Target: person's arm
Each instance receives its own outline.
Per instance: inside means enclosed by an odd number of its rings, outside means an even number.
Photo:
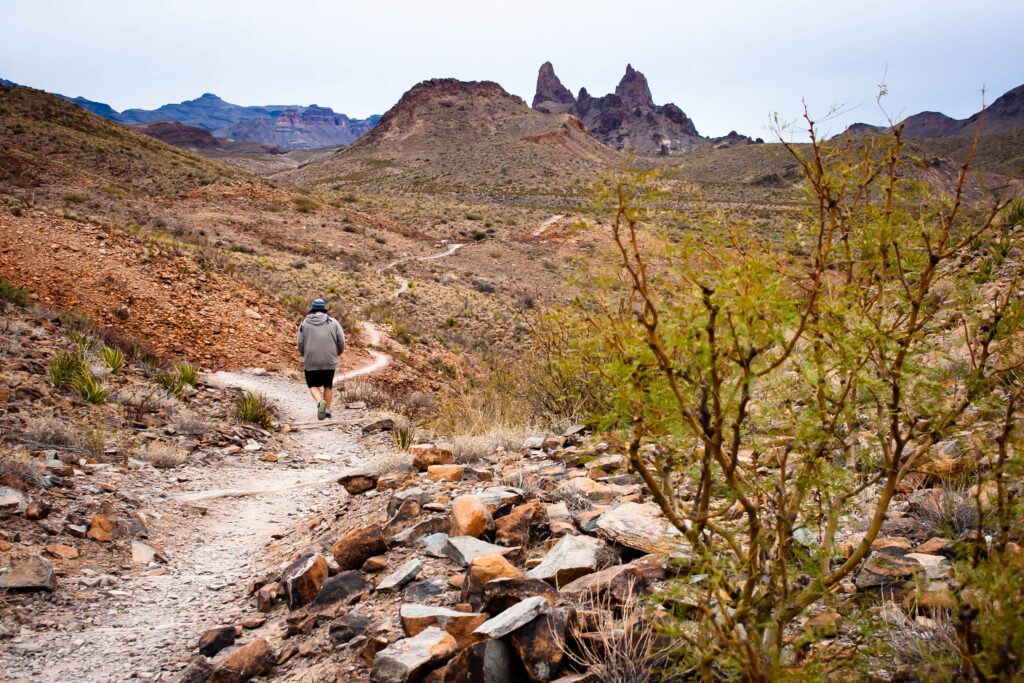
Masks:
[[[343,353],[345,346],[345,337],[343,329],[340,324],[335,319],[334,323],[336,327],[336,333],[335,338],[338,355],[340,355]]]
[[[304,343],[303,324],[300,323],[298,330],[297,340],[297,344],[298,350],[300,355],[304,355]]]

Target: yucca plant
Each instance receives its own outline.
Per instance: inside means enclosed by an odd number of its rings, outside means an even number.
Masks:
[[[1004,226],[1009,226],[1024,225],[1024,197],[1017,197],[1009,202],[1001,211],[1000,222]]]
[[[175,396],[180,395],[184,387],[184,383],[181,377],[178,373],[171,371],[162,371],[156,377],[156,383],[170,395]]]
[[[119,349],[105,345],[102,349],[102,359],[107,368],[113,373],[117,373],[121,371],[125,364],[125,354]]]
[[[174,372],[179,377],[183,384],[194,386],[198,383],[199,373],[198,369],[192,364],[188,362],[179,362],[174,365]]]
[[[79,348],[84,353],[89,353],[93,351],[99,346],[100,342],[98,339],[78,330],[70,330],[67,335]]]
[[[273,420],[273,410],[264,394],[258,393],[245,392],[236,402],[236,414],[239,420],[255,424],[265,429],[271,429]]]
[[[94,375],[85,370],[72,380],[72,385],[86,401],[98,405],[105,403],[109,397],[109,392]]]
[[[400,450],[407,451],[413,443],[415,428],[411,426],[397,426],[392,432],[392,437],[395,447]]]
[[[49,372],[52,384],[56,389],[72,384],[76,378],[86,372],[86,359],[82,351],[62,351],[51,359],[49,365]]]

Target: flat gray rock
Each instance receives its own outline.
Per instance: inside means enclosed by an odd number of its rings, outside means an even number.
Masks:
[[[497,554],[503,555],[518,549],[518,547],[504,547],[489,543],[470,536],[448,537],[444,550],[445,556],[462,566],[467,566],[475,559],[484,555]]]
[[[548,607],[548,600],[543,596],[538,595],[525,599],[491,619],[485,622],[475,629],[473,633],[496,639],[501,638],[529,623]]]
[[[449,536],[445,533],[435,533],[424,537],[420,540],[420,544],[426,554],[438,558],[447,558],[448,556],[445,552],[448,542]]]
[[[383,579],[377,586],[378,592],[387,592],[399,590],[414,579],[418,575],[422,569],[422,562],[417,558],[413,558],[404,563],[392,573]]]
[[[654,504],[625,503],[603,514],[596,522],[596,531],[601,537],[623,546],[649,553],[672,553],[687,549],[687,543],[681,532],[672,525],[662,514],[659,508]]]
[[[556,545],[550,549],[539,565],[527,572],[528,577],[552,582],[559,586],[566,584],[582,576],[596,571],[599,564],[599,554],[605,545],[603,541],[586,536],[577,536],[567,535],[562,537]]]
[[[455,638],[438,627],[429,627],[414,637],[401,639],[378,652],[374,659],[369,679],[375,683],[405,683],[412,680],[417,680],[431,668],[455,654],[457,647]]]

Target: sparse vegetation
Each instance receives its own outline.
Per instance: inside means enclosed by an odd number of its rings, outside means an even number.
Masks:
[[[0,280],[0,299],[20,307],[25,307],[28,303],[28,297],[29,293],[27,288],[23,287],[19,287],[7,280]]]
[[[124,368],[125,362],[125,357],[124,352],[116,348],[104,345],[102,349],[102,356],[104,364],[111,372],[115,374],[119,372]]]
[[[49,361],[49,373],[52,385],[57,388],[73,385],[75,380],[87,371],[87,363],[85,355],[79,351],[60,351]]]
[[[236,400],[236,415],[241,421],[255,424],[265,429],[271,429],[274,417],[273,409],[265,395],[258,393],[246,392]]]
[[[94,404],[101,404],[106,403],[109,397],[109,391],[103,387],[99,379],[95,377],[92,373],[87,370],[82,372],[73,379],[71,384],[76,391],[87,401]]]

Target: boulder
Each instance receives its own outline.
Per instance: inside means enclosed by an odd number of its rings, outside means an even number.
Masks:
[[[507,509],[523,500],[523,496],[520,491],[507,487],[490,487],[473,495],[481,500],[493,516],[499,515],[501,511]]]
[[[540,564],[526,573],[531,578],[536,578],[551,582],[557,587],[568,583],[586,574],[597,571],[600,561],[600,554],[604,547],[603,541],[585,536],[574,536],[568,535],[562,537],[545,556]]]
[[[470,495],[456,497],[452,504],[452,534],[456,536],[467,536],[478,537],[494,525],[492,519],[485,505],[479,498]]]
[[[566,637],[573,614],[572,608],[564,606],[545,610],[537,617],[510,633],[508,639],[525,667],[531,681],[551,681],[561,665],[565,649]]]
[[[893,555],[885,553],[872,552],[864,563],[855,581],[855,585],[862,590],[884,587],[905,582],[912,579],[917,575],[925,573],[925,568],[917,560],[900,555]]]
[[[378,478],[376,475],[366,472],[351,472],[343,475],[338,479],[338,483],[343,486],[350,495],[356,495],[373,489],[377,486]]]
[[[416,502],[420,507],[431,501],[432,497],[431,493],[419,487],[414,487],[397,491],[391,496],[386,510],[389,517],[393,517],[398,514],[403,505],[411,500]],[[411,508],[406,507],[407,511]]]
[[[623,604],[636,595],[644,591],[647,585],[644,573],[641,569],[631,564],[623,564],[610,567],[600,571],[585,575],[561,587],[560,593],[567,596],[578,598],[586,596],[601,599],[608,597],[617,604]]]
[[[409,450],[413,457],[413,467],[420,471],[426,471],[429,466],[434,465],[443,465],[454,464],[454,456],[452,452],[446,449],[440,448],[432,444],[419,444],[411,446]]]
[[[391,592],[400,590],[417,576],[422,569],[422,564],[420,560],[416,558],[412,558],[404,563],[392,573],[383,579],[377,586],[377,591],[382,592]]]
[[[401,639],[379,651],[374,658],[369,679],[375,683],[404,683],[417,680],[430,669],[451,657],[457,651],[457,643],[453,636],[438,627],[428,627],[414,637]]]
[[[347,570],[325,580],[313,601],[314,605],[318,607],[324,607],[336,604],[351,604],[357,601],[371,590],[371,585],[365,581],[358,570]]]
[[[33,501],[27,505],[24,513],[27,518],[31,520],[41,520],[46,518],[52,510],[52,507],[47,503],[43,501]]]
[[[221,652],[212,663],[212,673],[209,683],[241,683],[269,671],[275,664],[277,656],[267,641],[262,638],[258,639],[242,647]]]
[[[619,545],[649,553],[672,553],[685,549],[686,543],[682,533],[666,520],[658,507],[652,504],[624,503],[604,514],[597,520],[596,527],[598,535]]]
[[[497,542],[503,545],[526,547],[542,533],[547,528],[548,520],[547,511],[543,503],[532,501],[525,504],[514,507],[508,514],[495,520],[496,538]]]
[[[951,563],[944,556],[916,552],[906,554],[904,558],[915,560],[921,564],[925,569],[927,577],[932,580],[944,579],[950,577],[952,569]]]
[[[933,555],[941,555],[947,557],[951,557],[955,554],[953,541],[945,538],[937,537],[932,537],[914,549],[914,553],[921,553]]]
[[[547,599],[543,596],[533,596],[520,602],[485,622],[474,630],[475,634],[495,639],[500,639],[525,625],[534,619],[548,607]]]
[[[0,588],[4,588],[10,591],[22,591],[26,592],[43,590],[51,592],[57,588],[57,580],[51,565],[44,559],[40,557],[30,557],[25,559],[14,561],[0,577]]]
[[[443,679],[444,683],[520,683],[528,678],[510,645],[503,640],[485,640],[473,644],[460,650],[458,655],[447,664]]]
[[[399,614],[405,634],[409,636],[416,636],[428,627],[435,626],[440,627],[453,636],[460,648],[478,639],[473,634],[474,630],[489,618],[486,614],[471,612],[462,612],[446,608],[412,603],[408,603],[401,606]]]
[[[421,602],[442,593],[446,590],[446,582],[434,580],[426,580],[413,583],[408,586],[403,593],[403,599],[412,602]]]
[[[427,535],[420,539],[419,544],[427,555],[438,558],[448,558],[447,550],[449,538],[448,533],[438,532]]]
[[[111,516],[103,512],[98,512],[93,515],[90,521],[87,533],[87,537],[98,542],[107,543],[111,543],[116,533],[116,525]]]
[[[62,544],[51,544],[45,546],[45,551],[47,554],[60,559],[68,560],[77,558],[79,555],[79,551],[74,547]]]
[[[543,596],[549,606],[554,606],[559,600],[559,595],[551,585],[541,579],[522,578],[520,579],[498,579],[488,582],[483,589],[480,602],[483,611],[489,614],[497,614],[502,612],[530,597]]]
[[[442,551],[446,557],[463,566],[467,566],[476,558],[484,555],[495,554],[506,554],[517,549],[515,548],[508,548],[485,542],[470,536],[447,537]]]
[[[371,621],[368,617],[357,612],[350,612],[330,622],[328,629],[328,636],[330,640],[336,644],[343,644],[364,633],[370,627]]]
[[[332,547],[332,553],[341,570],[347,570],[359,568],[369,557],[383,553],[386,549],[385,536],[383,526],[379,524],[370,524],[355,529],[342,536]]]
[[[453,482],[462,481],[464,474],[464,469],[462,465],[450,464],[446,465],[431,465],[427,467],[427,473],[429,478],[433,481],[442,481]]]
[[[276,582],[271,582],[260,587],[256,592],[256,605],[259,612],[268,612],[272,610],[276,602],[279,592],[279,584]]]
[[[470,563],[468,589],[470,593],[479,593],[487,583],[496,579],[517,579],[526,578],[525,574],[513,565],[502,555],[492,554],[474,558]]]
[[[207,657],[212,657],[224,649],[231,646],[235,643],[235,636],[236,634],[234,626],[225,626],[211,629],[205,632],[200,638],[197,645],[197,649],[199,653]]]
[[[188,664],[174,681],[177,683],[207,683],[212,675],[212,668],[210,663],[205,656],[197,655],[192,657]]]
[[[283,597],[291,610],[309,603],[315,599],[328,575],[328,569],[326,559],[319,555],[313,555],[298,560],[285,569],[280,580]]]
[[[409,545],[426,536],[436,534],[445,535],[450,531],[451,521],[449,515],[435,515],[418,522],[391,536],[388,544],[394,546]]]

